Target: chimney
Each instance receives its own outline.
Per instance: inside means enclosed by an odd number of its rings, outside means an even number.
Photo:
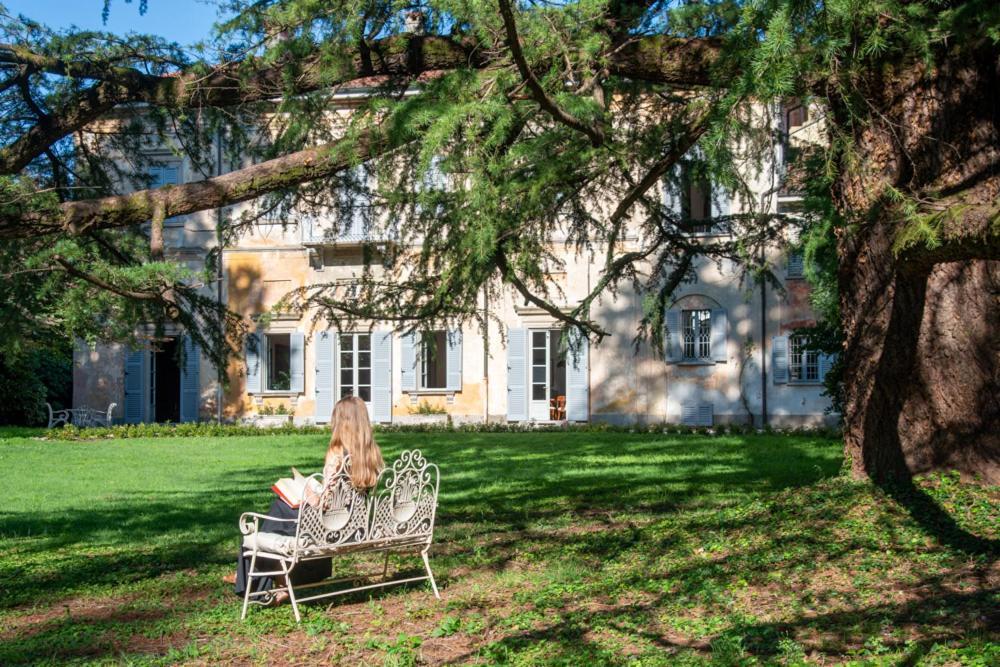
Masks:
[[[425,33],[425,16],[423,12],[418,10],[409,11],[404,14],[404,33],[416,36],[423,36]]]

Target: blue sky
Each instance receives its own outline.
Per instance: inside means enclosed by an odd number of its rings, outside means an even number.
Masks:
[[[102,23],[103,0],[0,0],[12,16],[21,14],[55,29],[64,29],[74,26],[86,29],[103,30],[123,35],[132,32],[155,34],[186,46],[207,37],[216,18],[216,8],[214,0],[148,0],[148,11],[142,16],[139,12],[139,0],[128,3],[123,0],[111,0],[111,9],[109,19],[106,25]]]

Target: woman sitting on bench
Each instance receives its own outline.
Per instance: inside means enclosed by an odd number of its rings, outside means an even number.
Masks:
[[[342,399],[335,405],[331,419],[332,434],[325,458],[323,476],[326,481],[340,471],[346,457],[350,456],[352,485],[359,490],[368,490],[375,486],[384,464],[380,450],[374,440],[366,406],[363,400],[353,395]],[[332,565],[330,558],[302,562],[293,572],[293,584],[318,582],[330,576]],[[246,590],[250,561],[240,549],[236,573],[225,578],[228,583],[235,583],[235,593],[243,598]],[[295,537],[297,523],[290,521],[273,521],[263,520],[260,527],[261,531]],[[266,512],[269,517],[297,520],[299,512],[277,497]],[[268,590],[274,587],[275,581],[269,577],[255,578],[254,592]],[[266,571],[275,569],[273,560],[258,556],[255,572]],[[320,498],[307,487],[304,501],[314,506],[319,504]],[[274,599],[272,604],[280,604],[288,598],[287,592],[282,591]],[[286,582],[278,581],[280,587]]]

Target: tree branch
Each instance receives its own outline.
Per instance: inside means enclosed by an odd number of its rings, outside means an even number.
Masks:
[[[573,315],[564,312],[547,301],[535,295],[512,269],[502,248],[497,248],[495,257],[496,264],[503,278],[509,282],[527,300],[551,315],[558,320],[595,334],[601,339],[611,334],[591,320],[584,321]]]
[[[517,32],[516,23],[510,3],[506,0],[498,0],[499,7],[506,33],[506,40],[513,59],[522,78],[531,92],[533,98],[539,105],[545,111],[557,121],[588,136],[595,147],[602,145],[605,140],[603,129],[580,120],[558,106],[545,90],[532,71],[524,55]]]
[[[83,271],[61,256],[56,255],[52,257],[62,268],[66,273],[90,283],[102,289],[126,298],[150,301],[154,300],[165,301],[163,294],[159,292],[126,290],[120,288],[97,277]]]
[[[359,135],[297,152],[201,181],[142,190],[129,194],[62,203],[54,213],[10,212],[0,215],[0,239],[24,238],[39,234],[63,232],[72,235],[81,235],[93,230],[128,227],[150,221],[158,207],[162,207],[163,216],[167,218],[225,206],[249,200],[270,192],[334,174],[356,164],[358,156],[377,154],[393,147],[385,136],[374,129]]]
[[[285,79],[283,65],[266,63],[255,57],[215,66],[205,73],[205,63],[198,63],[174,75],[158,76],[119,66],[91,74],[102,74],[97,83],[70,97],[57,109],[51,110],[49,126],[43,128],[35,125],[16,141],[0,150],[0,173],[13,174],[20,171],[52,144],[95,121],[119,105],[133,102],[168,108],[225,107],[271,99],[290,94],[302,94],[356,82],[360,85],[372,85],[371,81],[358,81],[363,77],[413,76],[432,71],[486,67],[490,60],[475,43],[436,36],[395,35],[367,44],[374,57],[364,58],[361,48],[340,76],[330,77],[321,54],[305,58],[299,63],[300,73],[292,84]],[[613,74],[647,82],[691,86],[708,85],[710,65],[717,59],[719,44],[715,39],[686,39],[656,36],[640,39],[614,52],[610,58],[609,71]],[[57,66],[66,72],[88,69],[88,64],[63,62]]]

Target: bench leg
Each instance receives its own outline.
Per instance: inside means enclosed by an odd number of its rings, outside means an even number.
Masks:
[[[383,572],[382,576],[383,580],[387,577],[388,566],[389,556],[388,550],[384,555],[384,563]]]
[[[291,580],[290,571],[284,563],[282,563],[282,568],[285,572],[285,581],[289,596],[290,602],[296,622],[297,623],[301,623],[301,618]]]
[[[429,562],[427,549],[420,552],[427,572],[428,578],[431,584],[434,594],[437,599],[440,599],[440,597],[432,571]]]
[[[256,558],[256,552],[254,552],[251,558],[251,561],[247,577],[246,587],[243,605],[241,615],[241,621],[245,619],[247,613],[250,594],[252,587],[253,575]]]

